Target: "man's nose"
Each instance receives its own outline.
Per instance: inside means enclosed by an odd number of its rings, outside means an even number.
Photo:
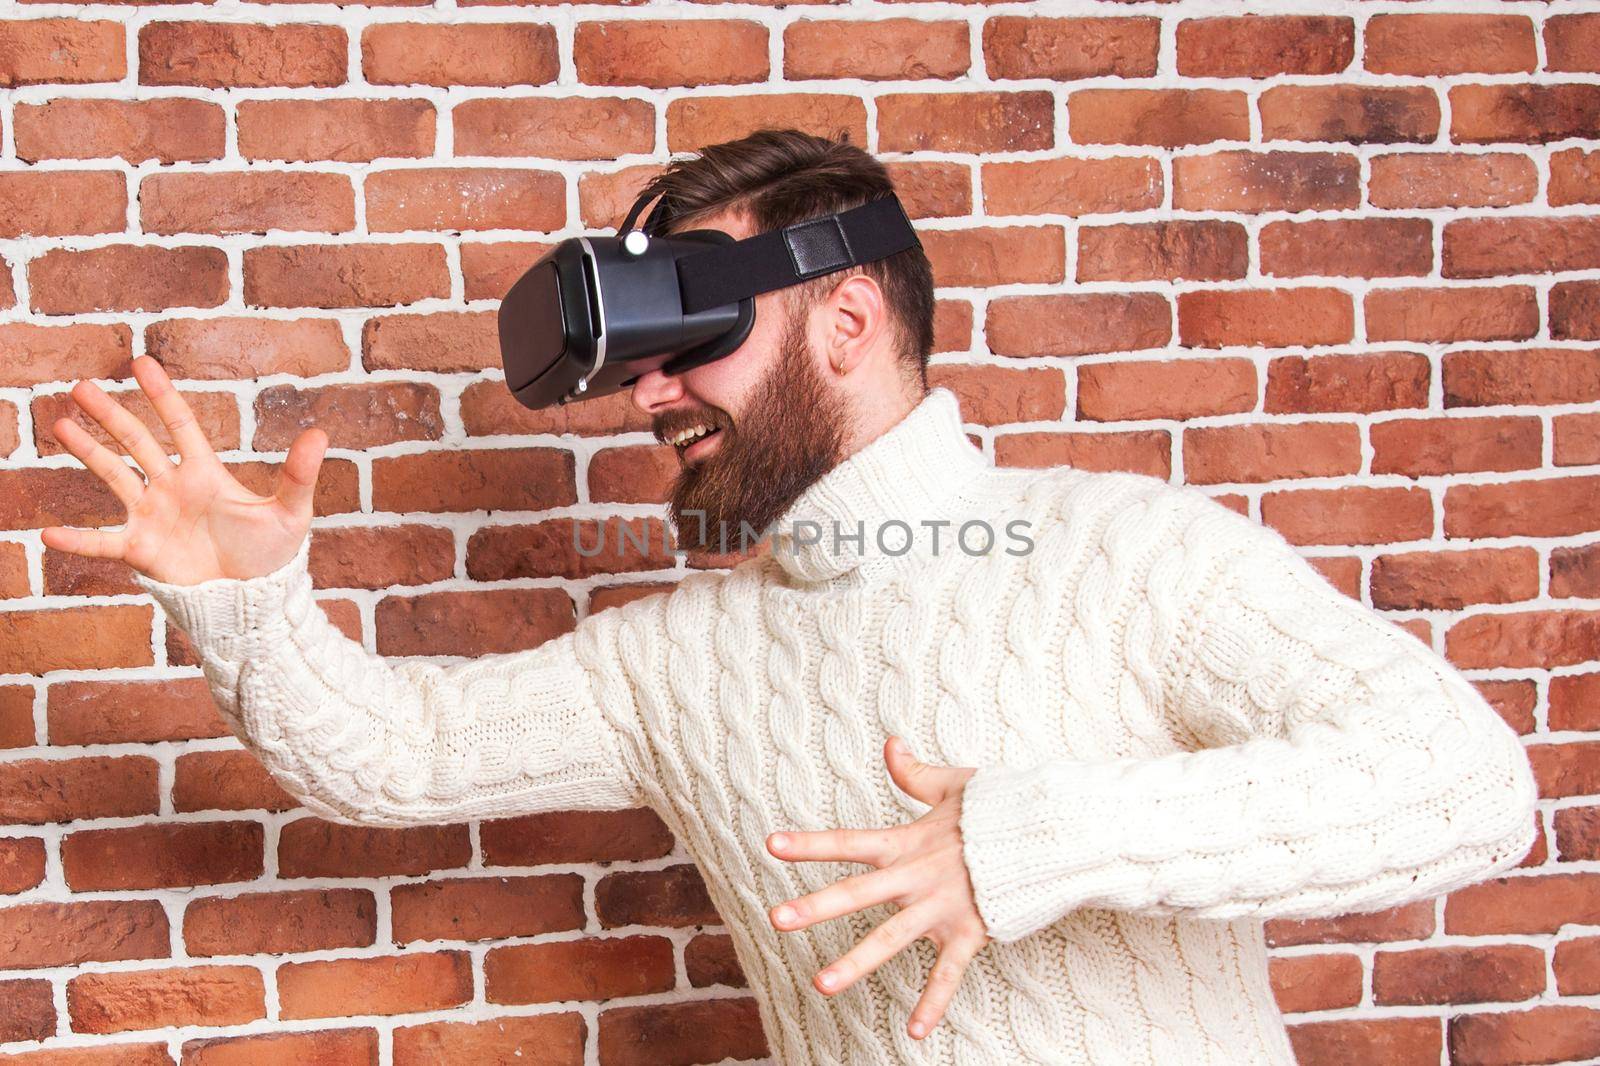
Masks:
[[[631,392],[632,403],[645,414],[652,414],[681,398],[683,391],[681,378],[657,368],[645,373],[635,380]]]

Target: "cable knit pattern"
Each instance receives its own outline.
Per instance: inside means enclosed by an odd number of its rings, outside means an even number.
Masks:
[[[1414,637],[1332,588],[1282,537],[1193,489],[1138,474],[993,468],[966,436],[954,394],[936,388],[905,419],[812,485],[778,524],[771,552],[722,573],[691,573],[672,590],[582,618],[575,630],[532,650],[448,665],[376,658],[339,634],[315,606],[304,551],[273,575],[185,587],[143,582],[200,651],[203,668],[229,726],[300,803],[321,816],[384,826],[647,804],[657,811],[698,863],[757,999],[775,1059],[786,1065],[1293,1064],[1269,981],[1262,919],[1381,909],[1449,891],[1515,866],[1533,843],[1535,784],[1519,738],[1460,674]],[[791,934],[771,929],[768,908],[863,870],[857,863],[783,863],[764,848],[771,831],[900,825],[928,809],[893,786],[880,755],[892,732],[926,762],[973,767],[959,824],[979,911],[994,939],[972,962],[941,1026],[919,1043],[904,1028],[937,952],[923,939],[837,997],[817,995],[809,979],[895,911],[886,903]]]

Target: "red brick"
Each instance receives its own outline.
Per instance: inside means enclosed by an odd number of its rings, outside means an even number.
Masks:
[[[1248,234],[1242,225],[1234,221],[1177,219],[1168,221],[1080,227],[1077,281],[1214,280],[1244,278],[1248,264]]]
[[[1441,272],[1445,277],[1476,278],[1503,275],[1582,270],[1600,267],[1600,216],[1588,217],[1493,219],[1458,219],[1445,223]]]
[[[287,878],[423,876],[437,870],[464,868],[473,854],[467,825],[461,824],[385,827],[336,823],[313,817],[303,817],[284,825],[280,833],[279,856],[280,875]]]
[[[368,370],[414,369],[442,373],[473,371],[499,366],[500,360],[496,317],[493,311],[457,312],[446,311],[414,315],[402,314],[373,317],[363,323],[362,335],[363,365]],[[503,382],[494,382],[502,392],[506,391]]]
[[[329,528],[315,530],[312,534],[310,550],[310,568],[315,586],[319,588],[358,588],[381,589],[396,585],[426,584],[447,579],[453,575],[455,558],[454,537],[449,529],[418,525],[404,526]]]
[[[1308,141],[1336,141],[1357,144],[1433,141],[1438,134],[1441,113],[1437,97],[1430,87],[1382,87],[1347,85],[1279,85],[1263,92],[1259,102],[1263,138]]]
[[[67,759],[27,759],[0,764],[0,793],[6,796],[6,821],[12,824],[39,824],[97,818],[158,814],[158,768],[155,760],[142,756],[90,756]]]
[[[1509,153],[1487,153],[1408,152],[1372,156],[1368,198],[1373,207],[1389,209],[1500,207],[1532,202],[1538,188],[1538,176],[1534,161],[1524,155]]]
[[[1348,953],[1317,954],[1269,958],[1269,975],[1276,1003],[1281,1011],[1288,1013],[1316,1011],[1358,1006],[1362,998],[1363,966],[1359,956]]]
[[[1183,360],[1103,363],[1080,365],[1076,417],[1100,422],[1157,418],[1181,419],[1252,410],[1255,406],[1257,385],[1254,365],[1245,359]]]
[[[989,302],[986,339],[990,351],[1003,356],[1066,356],[1110,352],[1125,352],[1163,347],[1171,341],[1171,309],[1166,297],[1158,293],[1098,293],[998,296]]]
[[[262,875],[264,830],[260,823],[241,821],[205,821],[72,831],[60,842],[65,881],[74,892],[105,890],[170,888],[251,880]]]
[[[8,353],[8,358],[0,361],[0,387],[23,387],[54,381],[72,381],[80,378],[121,379],[131,376],[132,331],[121,323],[52,325],[15,322],[0,324],[0,349]]]
[[[7,1013],[0,1017],[0,1042],[43,1041],[55,1035],[57,1028],[57,1019],[52,982],[42,979],[0,980],[0,1000],[7,1004]]]
[[[1201,290],[1178,293],[1179,340],[1188,347],[1211,348],[1239,345],[1278,347],[1343,343],[1353,339],[1353,309],[1349,294],[1339,289],[1306,286],[1280,289]]]
[[[1309,1066],[1333,1066],[1340,1063],[1381,1063],[1385,1066],[1437,1066],[1441,1059],[1443,1042],[1440,1019],[1433,1017],[1391,1017],[1303,1023],[1288,1026],[1288,1032],[1297,1062]]]
[[[1600,340],[1600,282],[1573,281],[1559,283],[1551,287],[1549,300],[1550,334],[1554,339]],[[1582,355],[1567,351],[1567,355]]]
[[[265,1035],[200,1038],[186,1041],[184,1045],[185,1066],[235,1066],[239,1063],[371,1063],[378,1059],[378,1033],[370,1027],[360,1027],[299,1032],[271,1032]],[[168,1058],[150,1066],[168,1066]],[[165,1057],[165,1045],[160,1046]]]
[[[1510,482],[1450,485],[1444,494],[1445,534],[1449,537],[1473,537],[1520,536],[1549,537],[1570,536],[1591,532],[1600,526],[1600,475],[1532,478]]]
[[[577,1011],[528,1015],[507,1015],[480,1022],[438,1022],[396,1027],[393,1034],[394,1066],[427,1066],[439,1062],[515,1062],[525,1049],[537,1047],[541,1066],[584,1066],[586,1051],[586,1021]],[[364,1055],[350,1055],[350,1061],[369,1061]],[[497,2],[501,0],[465,0],[469,3]],[[375,1047],[370,1056],[376,1057]]]
[[[665,1061],[688,1062],[698,1057],[704,1061],[765,1058],[770,1052],[755,999],[719,997],[709,1000],[617,1007],[600,1012],[598,1038],[601,1061],[611,1066],[654,1066]]]
[[[1265,406],[1267,413],[1308,413],[1369,412],[1399,408],[1427,407],[1431,365],[1425,355],[1398,352],[1275,357],[1269,362]]]
[[[1421,551],[1379,555],[1372,560],[1372,605],[1379,610],[1457,610],[1474,603],[1503,603],[1530,599],[1538,596],[1539,576],[1538,555],[1531,547],[1499,549],[1473,549],[1453,551]]]
[[[190,751],[177,757],[172,790],[172,808],[179,812],[224,810],[233,811],[287,811],[295,809],[298,803],[250,752],[239,750]]]
[[[1323,219],[1302,222],[1276,221],[1265,224],[1260,233],[1261,272],[1266,275],[1295,276],[1305,275],[1366,277],[1427,275],[1432,269],[1432,223],[1427,219],[1389,218]]]
[[[1600,15],[1590,13],[1553,15],[1543,21],[1543,32],[1547,55],[1546,69],[1554,71],[1568,71],[1600,73]]]
[[[1107,17],[1047,18],[995,15],[983,24],[983,53],[989,77],[996,79],[1026,79],[1045,78],[1064,81],[1100,77],[1146,78],[1156,75],[1161,21],[1153,17]],[[841,47],[855,48],[853,41]]]
[[[35,397],[30,409],[35,429],[35,446],[41,456],[65,454],[66,450],[54,436],[53,425],[58,419],[68,418],[76,422],[104,446],[118,454],[127,454],[121,445],[80,409],[69,393],[54,393]],[[239,448],[239,413],[234,397],[226,393],[184,391],[184,395],[202,431],[217,451]],[[169,455],[178,453],[166,426],[140,390],[107,390],[112,398],[146,425],[157,442]]]
[[[0,172],[0,238],[51,237],[122,232],[126,228],[127,180],[120,171],[75,169]]]
[[[749,987],[749,982],[739,963],[729,935],[704,933],[695,936],[686,944],[684,953],[686,972],[692,987],[704,987],[718,985],[741,988]]]
[[[1306,944],[1352,944],[1424,939],[1432,935],[1435,927],[1433,901],[1418,901],[1375,912],[1360,912],[1334,917],[1296,919],[1270,919],[1265,924],[1266,943],[1271,947]]]
[[[1261,519],[1294,544],[1374,544],[1431,537],[1433,525],[1433,508],[1428,491],[1421,488],[1351,486],[1331,489],[1298,489],[1266,493],[1261,499]]]
[[[767,28],[756,22],[733,19],[588,20],[577,23],[573,41],[573,58],[580,83],[665,88],[766,81],[769,73]]]
[[[652,152],[655,144],[656,109],[651,101],[621,97],[522,97],[514,98],[483,98],[461,101],[452,111],[456,156],[508,156],[571,160],[611,160],[624,155]],[[524,225],[512,228],[529,229],[545,228]]]
[[[1600,542],[1577,546],[1552,548],[1550,556],[1550,594],[1555,597],[1576,596],[1600,599],[1600,560]]]
[[[0,88],[53,83],[84,83],[119,81],[127,75],[124,25],[117,21],[68,18],[18,19],[0,20]]]
[[[186,1025],[220,1026],[242,1024],[265,1017],[265,988],[261,970],[251,966],[194,966],[178,969],[117,971],[76,975],[67,981],[67,998],[73,1031],[83,1033],[108,1033]]]
[[[1600,656],[1600,612],[1576,610],[1536,610],[1473,615],[1456,622],[1446,633],[1446,647],[1449,660],[1460,668],[1485,668],[1501,666],[1548,667],[1579,664]]]
[[[27,556],[24,545],[13,542],[0,542],[0,598],[16,598],[31,595]],[[0,446],[0,451],[8,450]]]
[[[835,136],[842,131],[853,144],[866,143],[866,111],[862,98],[856,95],[794,92],[747,95],[687,95],[671,101],[666,108],[667,152],[697,152],[705,145],[741,138],[761,127],[792,128],[820,136]],[[609,218],[605,224],[620,223],[626,209]]]
[[[1600,990],[1600,943],[1600,937],[1590,936],[1557,943],[1553,953],[1553,967],[1556,977],[1558,991],[1563,995],[1593,995]]]
[[[1600,806],[1562,808],[1554,812],[1554,827],[1558,844],[1558,856],[1561,861],[1593,861],[1600,857]]]
[[[216,88],[326,87],[344,84],[347,74],[347,40],[344,28],[332,25],[287,23],[267,25],[259,24],[165,20],[146,23],[138,30],[139,82],[143,85],[186,85]]]
[[[930,161],[886,162],[886,169],[895,185],[897,197],[912,220],[927,218],[960,218],[973,212],[971,172],[967,166],[952,162]]]
[[[1047,225],[1043,226],[993,227],[926,231],[919,238],[929,258],[936,287],[983,287],[1017,283],[1055,283],[1065,279],[1065,240],[1063,227]]]
[[[1551,153],[1549,158],[1550,180],[1546,194],[1547,202],[1552,206],[1600,203],[1600,151],[1573,148]]]
[[[1600,1057],[1600,1010],[1575,1006],[1543,1006],[1512,1012],[1491,1011],[1453,1015],[1448,1021],[1450,1062],[1462,1066],[1515,1066],[1528,1062],[1553,1063]]]
[[[1553,461],[1556,466],[1589,465],[1600,463],[1600,414],[1591,412],[1556,416],[1552,421],[1553,435]]]
[[[26,162],[53,159],[80,159],[120,157],[133,165],[151,159],[165,164],[220,159],[225,149],[225,112],[215,102],[177,97],[136,100],[89,99],[61,97],[37,104],[19,102],[15,106],[15,138],[18,158]],[[51,178],[59,178],[62,172],[52,172]]]
[[[1446,407],[1507,404],[1546,404],[1585,403],[1600,400],[1600,352],[1553,348],[1537,348],[1499,351],[1463,350],[1444,354],[1441,364]]]
[[[1201,155],[1186,155],[1173,158],[1174,207],[1181,210],[1242,212],[1328,210],[1357,207],[1360,202],[1360,165],[1355,156],[1334,153],[1230,150]]]
[[[1155,145],[1173,147],[1225,140],[1246,141],[1250,139],[1248,100],[1243,92],[1220,89],[1082,89],[1071,93],[1066,104],[1071,141],[1076,144],[1097,143]]]
[[[611,872],[603,875],[595,887],[595,909],[601,925],[606,928],[634,925],[680,927],[722,923],[697,867],[692,864],[678,864],[654,870]]]
[[[676,980],[672,942],[663,936],[635,935],[496,947],[487,952],[484,963],[486,998],[490,1003],[524,1004],[582,1000],[601,1000],[671,991]]]
[[[464,950],[388,956],[285,963],[277,970],[282,1019],[336,1018],[354,1015],[387,1015],[440,1010],[465,1004],[473,997],[472,963]]]
[[[99,311],[158,311],[173,307],[214,307],[228,299],[227,255],[222,248],[194,246],[110,245],[82,250],[52,248],[31,261],[27,270],[34,312],[46,314],[68,314]]]
[[[307,378],[348,368],[351,356],[337,321],[323,317],[291,320],[233,316],[221,316],[202,319],[173,319],[150,323],[145,332],[146,352],[159,360],[170,375],[180,379],[222,380],[243,379],[282,374]]]
[[[237,106],[239,155],[248,160],[262,160],[368,162],[385,157],[424,157],[433,153],[436,142],[436,111],[427,100],[389,99],[336,99],[304,100],[282,99],[278,100],[240,100]]]
[[[562,588],[520,588],[432,593],[409,597],[389,596],[378,603],[375,614],[378,653],[384,655],[452,655],[473,656],[514,651],[535,647],[575,627],[575,610],[570,596]]]
[[[669,539],[665,524],[658,520],[609,518],[592,520],[554,519],[528,526],[490,526],[473,533],[468,543],[467,575],[478,581],[491,581],[530,577],[562,576],[575,579],[600,574],[672,568],[674,560],[666,548]]]
[[[1531,286],[1495,286],[1381,289],[1368,292],[1364,303],[1368,341],[1405,340],[1431,342],[1525,339],[1532,337],[1539,329],[1538,309]]]
[[[1452,118],[1450,140],[1456,143],[1489,143],[1496,142],[1543,143],[1570,138],[1594,139],[1600,136],[1600,84],[1526,84],[1508,83],[1489,85],[1456,85],[1449,89]]]
[[[255,401],[256,430],[252,446],[260,452],[283,451],[305,429],[314,426],[324,429],[334,447],[361,449],[407,440],[437,440],[444,434],[437,390],[431,385],[397,381],[331,385],[309,390],[286,385],[263,389]]]
[[[556,34],[553,26],[538,24],[471,23],[426,25],[386,22],[365,27],[361,37],[362,67],[365,79],[372,84],[420,84],[448,87],[455,85],[494,86],[549,83],[559,74]]]
[[[1056,368],[1025,369],[991,366],[963,366],[952,364],[936,364],[928,368],[929,386],[950,388],[959,397],[963,420],[969,423],[992,426],[1010,423],[1061,419],[1065,409],[1065,379]]]
[[[1231,77],[1266,78],[1282,74],[1305,75],[1337,74],[1349,68],[1354,52],[1354,21],[1347,17],[1250,15],[1239,17],[1190,18],[1179,21],[1176,32],[1177,72],[1184,77]]]
[[[630,392],[625,390],[578,404],[560,405],[534,410],[521,406],[501,381],[482,381],[471,384],[462,394],[461,415],[468,434],[478,436],[503,434],[520,435],[543,433],[603,436],[618,433],[648,431],[652,420],[632,402]]]
[[[976,91],[941,93],[888,93],[877,97],[879,152],[935,151],[976,153],[1040,150],[1054,148],[1054,101],[1050,93],[1039,91]]]
[[[477,241],[463,240],[460,245],[461,265],[464,283],[464,297],[468,300],[488,299],[500,300],[523,273],[553,247],[553,243],[532,241]],[[493,362],[484,365],[499,363],[497,339],[493,348]],[[439,312],[429,317],[441,317]]]
[[[161,902],[154,899],[118,900],[99,899],[64,903],[52,902],[27,903],[0,908],[0,965],[7,969],[74,966],[84,962],[161,958],[170,957],[168,918]]]
[[[1536,70],[1536,53],[1532,20],[1524,15],[1460,14],[1377,14],[1365,26],[1364,67],[1372,73],[1421,76],[1472,73],[1509,74]]]
[[[1184,430],[1184,461],[1186,480],[1192,483],[1255,482],[1304,477],[1329,477],[1358,473],[1361,465],[1360,429],[1352,423],[1319,422],[1271,423],[1252,425],[1192,427]]]
[[[954,79],[967,72],[970,64],[969,28],[965,22],[950,20],[931,21],[913,18],[883,18],[871,20],[836,20],[804,19],[787,24],[783,34],[783,78],[790,80],[856,78],[870,80]],[[985,29],[995,27],[992,19]]]
[[[140,224],[146,233],[263,234],[270,230],[340,232],[354,228],[354,193],[348,176],[299,170],[152,174],[144,177],[139,186]]]
[[[1600,794],[1600,742],[1558,743],[1531,745],[1528,752],[1541,798],[1553,799]],[[1596,641],[1592,633],[1569,628],[1569,635],[1575,634],[1574,640],[1580,648],[1586,646],[1590,652],[1586,658],[1595,658]],[[1567,653],[1567,647],[1556,648],[1556,653],[1564,657]],[[1572,665],[1569,659],[1557,665]]]
[[[1541,464],[1542,429],[1538,417],[1480,417],[1396,419],[1373,424],[1369,431],[1374,453],[1370,470],[1375,474],[1397,473],[1412,477],[1483,470],[1503,471],[1538,468]]]
[[[377,459],[373,463],[373,502],[376,510],[397,512],[502,510],[535,511],[576,503],[575,464],[572,453],[556,447],[431,453]]]
[[[1552,731],[1571,730],[1600,731],[1600,674],[1589,673],[1576,675],[1565,675],[1551,678],[1549,686],[1549,726]]]
[[[401,305],[424,299],[449,296],[449,282],[443,247],[433,243],[402,243],[266,246],[244,249],[244,301],[251,306],[300,307],[368,307]]]
[[[586,922],[583,878],[577,874],[559,873],[541,876],[503,877],[464,877],[419,884],[396,885],[391,891],[394,943],[402,945],[421,940],[451,940],[466,941],[542,935],[548,933],[582,929]]]
[[[367,221],[370,231],[507,229],[558,230],[565,226],[565,179],[556,172],[503,168],[464,168],[432,167],[399,169],[369,173],[364,182]]]
[[[585,810],[551,811],[523,816],[485,820],[479,828],[485,866],[528,866],[545,864],[651,860],[666,857],[674,848],[674,837],[659,815],[648,806],[622,810]]]
[[[41,528],[49,525],[94,526],[117,524],[124,520],[125,509],[96,476],[82,468],[66,467],[47,469],[0,469],[0,529],[12,530]]]
[[[1007,162],[984,162],[980,164],[984,213],[988,215],[1027,215],[1047,213],[1077,217],[1091,214],[1146,210],[1161,206],[1164,184],[1160,165],[1152,158],[1120,156],[1100,159],[1056,159]]]
[[[147,605],[106,605],[65,609],[0,612],[0,674],[44,674],[54,670],[71,670],[152,665],[153,661],[150,640],[152,609]]]
[[[277,954],[373,946],[376,933],[376,908],[372,892],[363,888],[316,888],[297,891],[250,892],[226,897],[213,896],[194,899],[184,908],[182,930],[186,952],[192,956]]]
[[[1545,956],[1541,948],[1525,945],[1500,945],[1496,946],[1457,946],[1399,951],[1379,951],[1374,955],[1373,980],[1374,1002],[1379,1005],[1409,1005],[1523,1001],[1535,997],[1545,989]]]
[[[146,681],[83,681],[59,682],[49,687],[47,709],[49,737],[53,745],[70,745],[161,742],[229,736],[229,731],[217,712],[205,680],[201,677]]]

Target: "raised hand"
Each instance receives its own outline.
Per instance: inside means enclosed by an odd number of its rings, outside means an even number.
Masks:
[[[919,762],[900,738],[890,737],[885,746],[885,760],[895,785],[932,808],[913,822],[887,828],[774,833],[768,839],[769,849],[779,858],[792,861],[841,861],[863,863],[877,867],[773,908],[768,917],[779,931],[794,931],[881,903],[892,902],[901,907],[846,953],[813,977],[814,986],[826,996],[839,993],[920,938],[927,937],[940,949],[928,981],[906,1027],[911,1036],[921,1040],[941,1020],[971,958],[991,940],[974,898],[959,829],[962,793],[975,768],[936,766]]]
[[[41,532],[49,548],[85,556],[118,559],[151,578],[175,584],[194,584],[214,578],[247,578],[267,574],[292,559],[309,530],[316,479],[328,442],[322,430],[308,428],[293,441],[272,496],[262,497],[246,489],[220,462],[189,407],[156,359],[141,357],[132,362],[134,376],[172,436],[182,462],[174,464],[143,423],[90,380],[80,381],[71,392],[74,399],[134,460],[146,475],[142,480],[125,462],[71,419],[57,419],[52,428],[56,437],[80,462],[104,481],[129,512],[122,530],[89,530],[55,526]]]

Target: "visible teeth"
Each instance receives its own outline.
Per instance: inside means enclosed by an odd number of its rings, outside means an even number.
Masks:
[[[676,446],[681,446],[711,432],[712,427],[704,425],[699,425],[682,431],[670,438],[670,443]]]

